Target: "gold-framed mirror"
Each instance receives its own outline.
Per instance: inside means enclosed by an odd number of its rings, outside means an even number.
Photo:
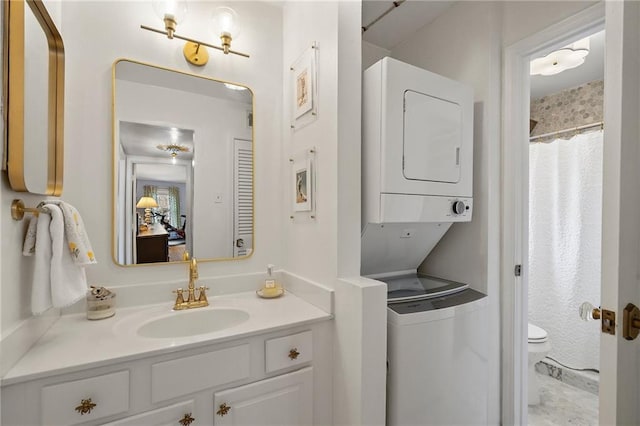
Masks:
[[[11,188],[16,191],[58,196],[62,194],[64,150],[63,134],[64,116],[64,48],[62,38],[45,6],[41,0],[12,0],[3,2],[3,63],[4,105],[6,128],[3,167],[7,172]]]
[[[253,92],[246,86],[128,59],[119,59],[113,63],[113,256],[115,263],[123,266],[183,261],[183,254],[187,252],[200,261],[243,259],[253,254],[254,224],[254,173]]]

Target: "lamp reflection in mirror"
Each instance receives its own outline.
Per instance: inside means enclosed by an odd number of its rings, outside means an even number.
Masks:
[[[248,89],[246,87],[233,84],[229,83],[224,83],[224,86],[228,89],[238,91],[243,91]]]
[[[147,196],[142,196],[136,205],[136,208],[144,208],[145,210],[144,221],[147,225],[151,224],[151,208],[155,208],[159,206],[158,205],[155,199]]]

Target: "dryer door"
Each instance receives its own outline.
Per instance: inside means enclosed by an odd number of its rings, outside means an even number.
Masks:
[[[462,140],[462,111],[459,104],[413,91],[407,90],[404,94],[403,173],[406,179],[413,180],[453,183],[460,182],[460,151]]]

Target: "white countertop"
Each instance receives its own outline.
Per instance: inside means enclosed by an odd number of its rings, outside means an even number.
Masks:
[[[1,384],[5,386],[57,374],[68,373],[140,358],[194,348],[330,319],[332,315],[289,293],[275,299],[261,299],[253,291],[209,298],[210,307],[172,312],[172,303],[116,309],[116,315],[106,320],[88,321],[85,314],[66,315],[61,317],[16,364],[2,379]],[[146,338],[136,335],[137,326],[168,313],[172,315],[184,315],[204,309],[235,308],[249,312],[249,320],[227,329],[205,334],[175,338]]]

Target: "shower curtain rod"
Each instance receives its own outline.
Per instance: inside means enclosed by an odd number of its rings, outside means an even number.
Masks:
[[[594,127],[600,127],[601,131],[604,127],[604,123],[602,121],[598,122],[585,125],[553,132],[535,136],[530,138],[530,142],[534,141],[534,140],[547,137],[569,132],[582,130],[587,129]]]

